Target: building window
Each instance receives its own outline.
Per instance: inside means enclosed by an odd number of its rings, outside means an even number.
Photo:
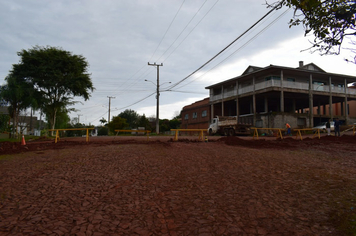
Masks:
[[[287,78],[287,81],[291,82],[295,82],[295,79],[293,78]]]
[[[206,117],[207,115],[207,110],[203,110],[205,111],[202,111],[202,117]]]
[[[197,118],[197,112],[194,112],[192,116],[194,120],[195,119]]]
[[[185,114],[185,115],[184,119],[187,120],[189,119],[189,114]]]
[[[282,79],[278,76],[267,76],[269,77],[265,77],[265,81],[274,80],[280,80]]]
[[[214,89],[213,90],[213,95],[218,95],[222,93],[222,92],[221,88],[216,88]]]

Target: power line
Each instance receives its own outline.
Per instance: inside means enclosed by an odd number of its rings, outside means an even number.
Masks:
[[[208,0],[206,0],[201,6],[190,20],[185,26],[183,29],[176,38],[171,44],[157,60],[157,61],[160,60],[163,55],[169,50],[182,34],[188,26],[193,20],[203,7],[207,1]],[[178,46],[186,39],[184,37],[184,39]],[[197,25],[201,22],[199,21]],[[194,30],[196,26],[192,29]],[[205,14],[203,18],[202,19],[204,18],[206,14]],[[216,4],[215,2],[214,6]],[[208,13],[210,11],[209,9]],[[189,32],[188,35],[190,34]]]
[[[179,87],[178,88],[178,89],[184,87],[198,79],[202,77],[218,66],[224,62],[237,52],[246,46],[272,25],[276,22],[290,10],[290,8],[289,8],[285,11],[260,31],[245,43],[237,49],[227,57],[221,61],[213,67],[200,76],[194,79],[190,82]]]
[[[243,36],[253,28],[265,18],[278,7],[276,6],[268,12],[261,18],[250,27],[238,37],[233,41],[217,54],[201,66],[196,70],[189,75],[173,85],[168,87],[163,91],[182,92],[184,91],[171,90],[180,84],[194,74],[200,70],[212,61],[227,49]],[[115,109],[117,110],[121,110],[129,107],[141,102],[141,101],[145,100],[155,94],[157,92],[155,92],[127,106],[120,108]],[[166,58],[167,59],[174,51]],[[143,69],[141,67],[141,69],[139,71]],[[137,74],[138,72],[134,73]],[[234,54],[236,52],[235,50]],[[231,56],[230,54],[229,58]]]
[[[153,54],[149,60],[150,62],[151,60],[155,54],[161,44],[167,33],[171,27],[173,23],[181,9],[185,1],[186,0],[184,0],[180,6],[174,17],[171,22],[163,36],[158,45],[156,49],[155,49]]]
[[[140,73],[145,66],[142,66],[139,70],[134,73],[130,78],[122,82],[117,88],[125,86],[127,89],[124,91],[126,91],[131,87],[138,83],[140,80],[146,77],[151,73],[154,71],[148,69],[141,73],[142,74],[137,76],[139,77],[132,82],[132,83],[128,84],[129,81],[136,75]],[[171,55],[184,41],[200,23],[212,9],[217,3],[220,0],[217,0],[214,4],[202,18],[193,28],[188,34],[180,43],[169,55],[165,60],[167,60]],[[207,1],[207,0],[201,5],[201,6],[181,32],[177,38],[175,40],[168,48],[160,57],[160,58],[168,51],[181,35],[183,32],[200,11]],[[171,22],[160,42],[158,46],[151,57],[152,58],[161,44],[167,33],[171,27],[181,9],[185,2],[185,0],[184,0],[178,10]],[[116,92],[118,91],[117,89]]]
[[[180,46],[187,38],[195,29],[201,22],[206,16],[215,6],[218,2],[220,0],[217,0],[212,6],[206,13],[199,21],[191,30],[177,46],[173,50],[163,61],[164,62],[174,53],[176,49],[180,47]],[[178,37],[172,44],[164,53],[160,58],[164,55],[173,44],[178,39]],[[181,35],[177,36],[179,37]],[[192,18],[193,19],[195,16]]]
[[[130,107],[137,104],[138,103],[139,103],[144,100],[145,100],[155,94],[157,92],[154,92],[149,95],[131,104],[127,106],[121,108],[115,109],[118,110],[122,110],[126,108]]]
[[[280,5],[277,5],[256,22],[244,32],[234,40],[222,50],[214,56],[201,66],[193,72],[186,77],[179,81],[173,85],[169,87],[171,89],[177,86],[184,81],[197,72],[208,64],[212,61],[228,48],[243,36],[253,28],[266,17],[278,7]]]

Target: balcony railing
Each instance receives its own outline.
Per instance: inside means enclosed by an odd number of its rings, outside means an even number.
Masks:
[[[210,101],[214,101],[221,100],[223,97],[226,98],[244,94],[251,92],[253,92],[253,85],[249,85],[245,87],[243,87],[238,89],[238,94],[236,90],[237,89],[233,90],[225,91],[224,94],[212,95],[210,97]],[[275,87],[281,87],[281,81],[279,80],[271,80],[258,83],[255,84],[255,91]],[[288,81],[283,81],[283,86],[284,88],[288,88],[304,90],[308,91],[309,89],[309,83],[305,83]],[[312,88],[314,92],[315,91],[328,92],[330,91],[330,86],[328,85],[321,85],[313,84]],[[332,86],[331,88],[331,92],[334,93],[345,93],[345,88],[343,87],[338,87]],[[347,94],[351,95],[355,95],[356,93],[356,89],[351,88],[347,88],[346,90]]]

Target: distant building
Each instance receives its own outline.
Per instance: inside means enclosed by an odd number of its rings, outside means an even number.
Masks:
[[[210,112],[209,97],[204,99],[196,102],[190,105],[183,107],[181,114],[181,128],[184,129],[208,129],[209,125],[210,116]]]
[[[241,75],[207,87],[205,88],[209,90],[210,97],[192,104],[184,107],[182,111],[182,124],[181,128],[207,128],[211,119],[217,116],[235,116],[239,119],[252,119],[254,127],[281,128],[287,121],[294,128],[300,128],[313,127],[317,124],[332,119],[339,118],[343,123],[348,124],[356,123],[356,88],[347,85],[356,84],[356,77],[352,76],[330,73],[326,72],[316,65],[312,63],[305,65],[301,60],[298,67],[294,68],[272,65],[262,68],[261,67],[249,66]],[[201,113],[206,110],[203,117]]]
[[[18,119],[18,132],[23,134],[26,135],[33,135],[40,136],[40,130],[44,128],[44,122],[41,120],[37,120],[39,119],[35,116],[19,116]],[[6,107],[2,106],[1,108],[0,106],[0,114],[4,114],[9,115],[8,111],[8,107]],[[9,121],[10,126],[13,122],[11,118]]]
[[[263,68],[250,66],[241,75],[214,85],[206,87],[210,92],[211,118],[218,116],[226,116],[249,117],[253,118],[253,122],[256,127],[283,127],[286,121],[293,127],[312,127],[321,121],[325,121],[330,118],[338,118],[348,125],[356,122],[356,116],[351,116],[355,111],[350,112],[350,103],[356,100],[356,89],[348,87],[348,84],[356,83],[356,77],[352,76],[328,73],[312,63],[305,65],[301,61],[298,68],[293,68],[271,65]]]

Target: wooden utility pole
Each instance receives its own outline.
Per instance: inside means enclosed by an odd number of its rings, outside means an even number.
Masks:
[[[159,134],[159,95],[160,97],[159,90],[159,66],[163,66],[163,63],[159,64],[153,63],[155,64],[150,64],[148,61],[148,65],[152,66],[156,66],[157,68],[157,84],[156,82],[157,89],[156,93],[157,93],[156,97],[157,101],[156,108],[156,134]]]
[[[82,116],[82,114],[78,114],[78,122],[77,120],[78,124],[80,124],[80,116]]]
[[[111,100],[113,97],[115,100],[115,97],[107,96],[109,99],[109,104],[108,117],[108,123],[110,123],[110,114]]]

